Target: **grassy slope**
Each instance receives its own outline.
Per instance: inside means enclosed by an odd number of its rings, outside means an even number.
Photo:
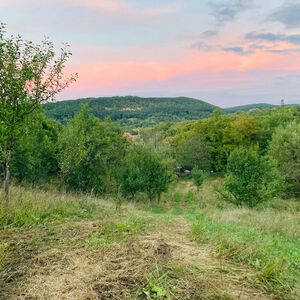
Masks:
[[[217,198],[213,188],[221,180],[216,179],[207,181],[199,191],[188,181],[181,181],[172,187],[164,196],[161,205],[124,204],[120,211],[115,210],[113,201],[97,199],[87,195],[78,195],[14,188],[9,216],[4,209],[0,210],[0,221],[2,225],[0,232],[0,295],[0,299],[15,299],[21,295],[38,299],[96,299],[101,296],[101,299],[203,299],[265,299],[276,297],[283,299],[292,299],[296,297],[299,272],[299,226],[299,202],[277,200],[256,210],[232,207]]]
[[[129,96],[124,97],[112,97],[90,98],[57,102],[44,105],[47,116],[53,119],[65,122],[77,112],[78,112],[83,104],[88,104],[95,116],[103,119],[108,117],[115,121],[119,121],[123,126],[139,127],[153,125],[166,120],[177,121],[188,119],[198,119],[202,117],[207,117],[216,107],[207,103],[196,99],[183,97],[171,98],[145,98]]]

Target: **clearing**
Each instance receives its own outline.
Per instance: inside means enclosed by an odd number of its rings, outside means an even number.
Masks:
[[[116,211],[112,201],[77,195],[59,194],[15,188],[16,199],[23,199],[22,204],[26,203],[25,198],[33,201],[42,197],[47,205],[40,208],[27,206],[27,212],[21,215],[16,211],[9,224],[0,229],[0,299],[6,300],[15,299],[76,299],[80,300],[113,299],[280,299],[296,299],[295,289],[284,283],[272,282],[275,277],[268,278],[264,275],[263,258],[261,262],[262,267],[255,267],[243,260],[237,260],[230,247],[226,248],[226,255],[220,254],[220,243],[214,239],[210,240],[206,238],[207,232],[199,233],[199,226],[203,226],[203,219],[195,209],[195,202],[199,211],[205,212],[204,203],[199,204],[199,199],[192,199],[192,193],[199,193],[188,183],[184,183],[166,197],[172,198],[173,204],[171,209],[169,203],[153,206],[129,203],[123,205],[120,211]],[[238,214],[231,211],[229,219],[223,220],[225,228],[229,224],[236,224],[236,215],[253,213],[241,208]],[[218,219],[224,219],[224,207],[219,212]],[[210,187],[203,187],[202,196],[209,192]],[[182,200],[178,190],[182,191],[186,200]],[[218,212],[213,210],[212,220]],[[243,216],[243,223],[248,221]],[[255,217],[258,224],[259,217]]]

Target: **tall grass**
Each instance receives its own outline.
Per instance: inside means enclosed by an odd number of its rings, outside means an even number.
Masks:
[[[203,185],[197,197],[203,201],[202,206],[194,213],[189,213],[189,218],[193,221],[192,234],[199,243],[209,243],[214,245],[214,255],[249,265],[258,270],[260,275],[256,279],[257,283],[265,285],[267,289],[282,297],[282,299],[293,298],[299,296],[300,286],[300,220],[299,216],[300,208],[300,201],[275,199],[260,206],[255,209],[250,209],[246,207],[237,207],[222,201],[214,191],[214,186],[220,183],[220,181],[211,180]]]
[[[68,194],[64,192],[46,191],[13,186],[11,189],[11,195],[10,200],[7,205],[2,201],[0,201],[0,225],[1,227],[10,226],[20,226],[27,225],[42,224],[56,220],[66,220],[80,218],[87,218],[100,217],[112,210],[114,206],[112,202],[108,202],[94,197],[91,195]],[[2,196],[0,193],[0,200]]]

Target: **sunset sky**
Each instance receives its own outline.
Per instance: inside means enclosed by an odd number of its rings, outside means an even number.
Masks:
[[[58,45],[65,41],[70,44],[73,55],[68,65],[68,71],[79,73],[78,82],[58,97],[64,99],[94,96],[130,95],[145,96],[188,96],[198,98],[223,107],[250,103],[265,102],[279,104],[282,97],[289,103],[300,103],[300,0],[172,0],[0,0],[0,21],[8,24],[6,29],[9,34],[21,33],[25,38],[38,42],[46,35]]]

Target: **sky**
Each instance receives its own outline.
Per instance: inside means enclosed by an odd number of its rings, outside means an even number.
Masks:
[[[279,104],[282,98],[287,103],[300,103],[300,0],[135,0],[0,0],[0,22],[5,22],[7,34],[21,34],[24,38],[39,42],[47,36],[58,46],[65,42],[70,44],[73,55],[67,65],[67,72],[78,73],[79,77],[76,83],[59,95],[58,99],[123,95],[152,96],[184,96],[197,98],[222,107],[261,102]]]

